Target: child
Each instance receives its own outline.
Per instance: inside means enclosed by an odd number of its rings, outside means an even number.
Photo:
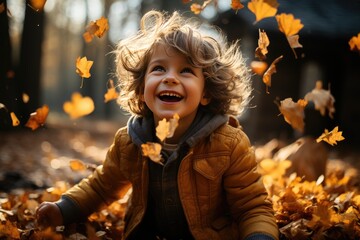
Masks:
[[[151,10],[141,19],[141,29],[136,36],[120,41],[115,52],[117,56],[117,72],[121,88],[119,104],[133,115],[129,120],[127,126],[117,132],[103,164],[96,169],[94,173],[66,192],[57,203],[44,202],[38,207],[37,216],[39,224],[46,222],[50,226],[64,225],[82,220],[91,213],[121,197],[132,187],[132,195],[125,218],[124,239],[245,239],[249,240],[262,239],[278,239],[278,230],[268,196],[256,167],[255,157],[246,134],[241,130],[236,119],[229,114],[236,115],[243,110],[248,101],[251,92],[250,75],[236,43],[229,45],[225,43],[225,37],[218,31],[220,41],[203,33],[201,25],[185,19],[176,12],[171,15]],[[157,163],[142,154],[141,145],[150,142],[160,142],[155,135],[155,128],[160,120],[172,118],[176,114],[180,115],[179,124],[173,136],[162,144],[162,164]]]

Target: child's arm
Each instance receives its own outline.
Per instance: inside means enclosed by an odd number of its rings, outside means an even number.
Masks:
[[[261,175],[257,171],[257,164],[255,158],[254,152],[247,137],[243,132],[239,131],[233,143],[234,149],[231,155],[231,165],[224,176],[224,185],[231,210],[233,216],[238,223],[239,231],[241,235],[242,239],[252,236],[255,237],[254,234],[259,233],[271,236],[275,239],[278,239],[278,228],[275,219],[271,201],[268,199],[268,195],[262,181]],[[267,240],[272,238],[263,238]]]

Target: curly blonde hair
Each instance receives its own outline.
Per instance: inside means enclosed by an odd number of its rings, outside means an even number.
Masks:
[[[116,73],[119,80],[120,94],[118,101],[119,105],[125,110],[133,114],[142,116],[146,116],[151,113],[149,109],[140,97],[143,93],[144,89],[144,77],[151,57],[156,44],[160,43],[172,47],[187,57],[190,63],[195,67],[202,68],[205,79],[205,92],[206,96],[211,102],[207,105],[201,107],[215,114],[226,114],[239,115],[244,109],[249,102],[251,91],[250,72],[240,51],[237,41],[231,44],[227,44],[225,35],[218,29],[213,26],[211,27],[217,34],[218,40],[210,36],[209,32],[204,31],[200,22],[181,16],[177,11],[170,15],[166,13],[157,11],[150,11],[142,17],[139,32],[134,36],[124,39],[119,42],[115,51],[117,68]]]

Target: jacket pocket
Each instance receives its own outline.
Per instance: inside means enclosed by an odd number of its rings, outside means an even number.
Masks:
[[[210,180],[214,180],[220,177],[225,171],[229,164],[227,156],[215,156],[211,157],[201,158],[195,160],[193,166],[194,170],[206,178]]]
[[[233,240],[238,239],[238,234],[236,228],[236,226],[232,220],[231,217],[227,216],[223,216],[213,221],[211,225],[212,229],[216,231],[221,239],[224,240]]]

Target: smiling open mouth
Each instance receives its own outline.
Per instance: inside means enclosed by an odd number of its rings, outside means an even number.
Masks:
[[[170,102],[177,102],[183,99],[184,98],[180,95],[175,93],[164,92],[164,93],[159,94],[159,96],[158,96],[161,101]]]

